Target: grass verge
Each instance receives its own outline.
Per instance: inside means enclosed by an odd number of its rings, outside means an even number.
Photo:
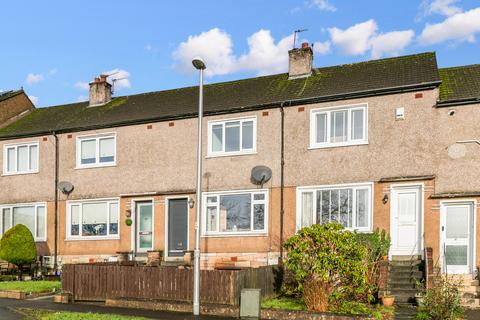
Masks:
[[[61,283],[58,281],[4,281],[0,283],[0,290],[18,290],[23,292],[32,293],[52,292],[54,290],[58,291],[61,287]]]
[[[147,320],[146,318],[140,317],[123,316],[110,314],[88,313],[67,312],[61,311],[55,311],[32,309],[25,309],[21,308],[23,309],[19,309],[20,312],[31,319],[40,320]]]

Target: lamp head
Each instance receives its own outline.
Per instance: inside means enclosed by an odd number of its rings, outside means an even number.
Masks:
[[[206,69],[206,66],[202,58],[198,57],[195,57],[192,61],[193,66],[197,69],[199,70],[203,70]]]

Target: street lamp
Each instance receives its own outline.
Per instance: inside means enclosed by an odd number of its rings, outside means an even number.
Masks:
[[[202,127],[203,105],[203,73],[206,68],[204,61],[201,58],[197,57],[192,60],[193,65],[199,72],[199,96],[198,119],[197,166],[196,198],[195,232],[194,264],[194,281],[193,304],[193,315],[200,315],[200,225],[201,203],[202,161]]]

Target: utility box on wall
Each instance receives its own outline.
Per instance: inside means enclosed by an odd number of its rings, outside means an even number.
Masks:
[[[261,289],[242,289],[241,293],[240,308],[240,318],[260,318],[260,311],[261,293]]]

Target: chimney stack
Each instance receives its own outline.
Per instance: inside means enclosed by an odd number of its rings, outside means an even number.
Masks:
[[[310,47],[308,43],[304,42],[300,48],[295,48],[289,51],[289,79],[294,79],[306,77],[310,76],[312,72],[313,62],[313,51],[311,47]]]
[[[98,106],[106,104],[111,101],[112,92],[111,89],[112,85],[107,82],[108,75],[103,74],[93,80],[89,85],[90,86],[89,93],[89,107]]]

